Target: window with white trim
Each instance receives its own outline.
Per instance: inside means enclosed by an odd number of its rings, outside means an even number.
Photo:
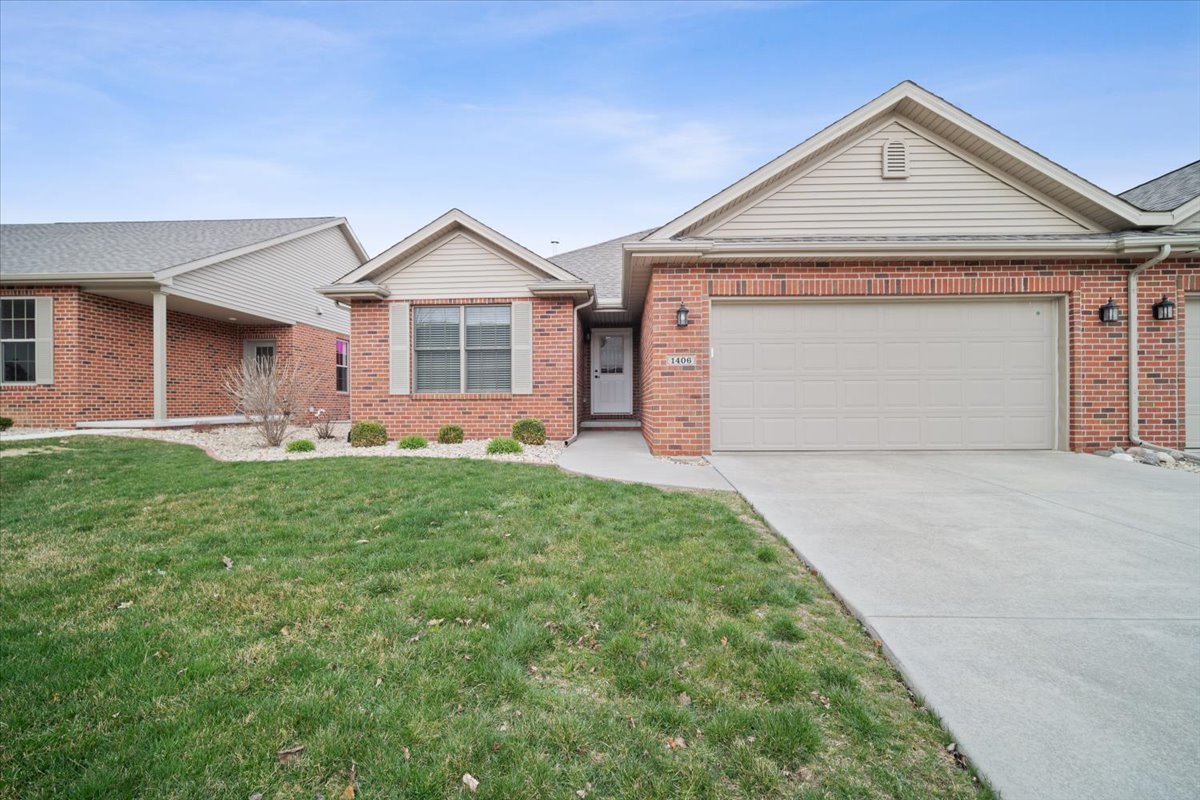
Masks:
[[[349,388],[349,341],[339,339],[336,342],[335,365],[335,379],[336,391],[341,392],[347,392]]]
[[[426,306],[413,308],[414,390],[419,393],[507,393],[511,391],[512,354],[511,347],[511,305],[469,305],[465,306]]]
[[[3,381],[7,383],[34,383],[37,379],[37,323],[36,302],[34,298],[0,299],[0,352],[3,368]]]

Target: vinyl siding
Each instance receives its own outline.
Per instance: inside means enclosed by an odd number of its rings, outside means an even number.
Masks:
[[[1084,232],[1088,229],[895,121],[866,136],[836,156],[785,185],[743,211],[709,228],[703,235],[718,237],[759,237],[803,235],[1051,234]],[[882,146],[890,139],[901,139],[908,144],[909,178],[884,180],[881,173]]]
[[[512,297],[531,296],[528,286],[545,278],[520,267],[477,242],[473,237],[463,233],[456,233],[440,243],[436,243],[407,262],[403,262],[392,272],[379,280],[394,296],[410,299]]]
[[[316,292],[315,287],[328,284],[361,264],[339,227],[333,227],[258,251],[224,261],[177,276],[173,284],[183,293],[196,299],[276,319],[299,322],[341,333],[349,333],[349,312]]]

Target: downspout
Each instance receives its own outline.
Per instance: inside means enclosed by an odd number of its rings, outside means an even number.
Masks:
[[[1143,271],[1161,262],[1170,256],[1172,249],[1171,244],[1163,244],[1156,255],[1130,272],[1128,278],[1129,326],[1129,352],[1128,356],[1129,378],[1129,401],[1128,438],[1134,445],[1150,450],[1166,453],[1177,459],[1194,460],[1195,457],[1177,450],[1148,443],[1139,437],[1139,367],[1138,344],[1138,298],[1137,279]]]
[[[573,310],[572,346],[572,385],[573,389],[572,396],[573,401],[572,408],[572,434],[563,444],[570,446],[579,436],[578,406],[578,390],[579,386],[578,365],[579,354],[578,349],[578,337],[580,329],[580,311],[593,305],[597,301],[594,292],[589,299],[584,303],[576,305]]]

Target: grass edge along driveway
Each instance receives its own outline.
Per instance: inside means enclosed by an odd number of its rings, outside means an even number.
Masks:
[[[79,437],[0,462],[0,795],[15,797],[344,797],[352,784],[356,797],[605,798],[987,798],[991,794],[945,750],[949,738],[912,697],[861,627],[740,500],[585,479],[544,467],[426,459],[339,459],[247,464],[213,462],[197,449],[147,441]],[[467,773],[479,782],[474,794],[462,779]]]

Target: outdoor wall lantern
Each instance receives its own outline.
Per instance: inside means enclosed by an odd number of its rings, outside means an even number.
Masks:
[[[1110,297],[1107,303],[1101,306],[1099,310],[1099,317],[1101,322],[1105,324],[1111,324],[1120,322],[1120,313],[1119,308]]]
[[[1169,320],[1175,318],[1175,303],[1169,299],[1165,294],[1161,300],[1152,305],[1154,320]]]
[[[688,320],[688,316],[690,311],[681,301],[679,307],[676,312],[677,327],[687,327],[689,323]]]

